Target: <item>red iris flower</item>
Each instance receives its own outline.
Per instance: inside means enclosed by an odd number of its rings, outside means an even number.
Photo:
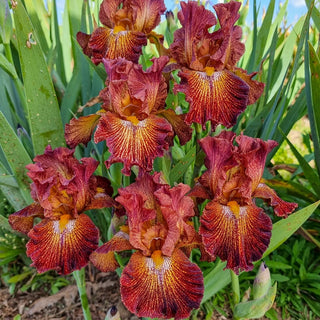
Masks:
[[[182,115],[176,115],[173,110],[165,110],[165,102],[167,95],[167,85],[161,72],[168,61],[167,56],[152,60],[154,64],[144,72],[141,65],[136,65],[124,59],[113,60],[103,60],[108,74],[108,78],[105,89],[100,92],[100,97],[103,101],[103,109],[96,114],[73,119],[66,125],[65,136],[67,142],[72,148],[80,143],[87,143],[91,138],[93,130],[97,126],[94,136],[95,143],[105,140],[112,157],[105,163],[108,168],[113,162],[123,162],[124,166],[122,172],[126,175],[130,175],[131,166],[136,165],[146,171],[152,170],[153,160],[157,157],[161,157],[172,142],[174,132],[179,136],[181,144],[186,143],[191,137],[191,128],[184,123]]]
[[[166,8],[163,0],[104,0],[101,4],[99,14],[99,20],[105,26],[96,28],[91,35],[80,32],[77,35],[77,39],[85,54],[92,58],[92,61],[96,64],[100,63],[103,58],[110,59],[115,59],[121,57],[137,63],[142,51],[142,46],[146,46],[148,36],[159,37],[151,31],[159,24],[161,15],[165,12]]]
[[[238,273],[240,269],[249,270],[253,268],[252,261],[259,260],[269,244],[272,226],[271,220],[267,214],[255,204],[255,198],[265,199],[273,208],[276,215],[284,218],[297,207],[297,203],[288,203],[279,198],[275,192],[261,181],[267,154],[278,144],[270,139],[266,143],[260,139],[241,135],[235,138],[235,133],[223,131],[219,136],[200,139],[200,144],[206,154],[205,163],[207,170],[199,179],[200,184],[195,187],[193,194],[203,198],[212,199],[206,206],[200,220],[200,231],[206,251],[213,256],[218,256],[223,260],[227,260],[227,267]],[[238,146],[233,144],[234,138]]]
[[[63,147],[53,150],[48,146],[43,155],[39,155],[34,158],[35,163],[27,166],[28,176],[32,179],[31,192],[34,203],[9,216],[9,221],[13,229],[27,234],[30,239],[27,245],[27,254],[33,261],[32,266],[36,267],[39,273],[54,269],[61,274],[67,274],[80,269],[88,263],[90,254],[98,247],[99,232],[88,216],[82,212],[87,210],[113,206],[114,201],[110,196],[113,191],[108,180],[102,177],[92,175],[99,163],[91,158],[83,158],[80,162],[72,156],[74,151]],[[40,222],[34,226],[34,218],[42,218]]]
[[[145,175],[129,186],[118,191],[120,195],[115,199],[125,207],[128,218],[128,225],[124,227],[108,242],[91,254],[90,259],[96,267],[105,272],[114,270],[119,266],[114,256],[114,252],[132,249],[136,250],[132,255],[120,278],[122,300],[128,309],[139,317],[164,318],[171,318],[180,319],[188,317],[192,309],[199,307],[203,294],[203,278],[200,268],[188,259],[191,248],[202,243],[193,226],[191,219],[194,215],[194,204],[192,199],[185,194],[191,189],[188,185],[180,184],[172,188],[160,180],[160,174],[156,172],[153,176]]]
[[[242,34],[241,26],[234,26],[240,15],[238,11],[242,3],[234,1],[213,5],[221,28],[211,33],[207,31],[217,23],[215,15],[210,11],[206,9],[196,1],[190,1],[186,3],[181,1],[181,10],[177,15],[183,27],[174,33],[174,41],[170,47],[171,54],[181,69],[179,73],[182,82],[175,86],[175,91],[186,93],[186,99],[190,104],[190,109],[185,120],[189,125],[194,121],[203,125],[210,120],[214,129],[219,123],[231,128],[236,122],[237,116],[245,110],[246,106],[255,102],[263,92],[264,84],[251,79],[257,74],[255,73],[248,75],[246,71],[235,66],[245,51],[245,46],[240,41]]]

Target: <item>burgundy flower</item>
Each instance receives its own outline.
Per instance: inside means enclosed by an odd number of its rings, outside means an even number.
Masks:
[[[123,227],[111,240],[92,253],[90,259],[94,265],[105,272],[115,270],[118,265],[114,256],[114,252],[131,249],[137,250],[131,257],[128,264],[124,269],[120,278],[122,299],[127,308],[139,317],[168,318],[182,319],[188,317],[192,309],[199,307],[203,294],[203,276],[198,266],[190,261],[187,256],[189,247],[200,245],[200,240],[192,224],[191,219],[194,215],[194,204],[192,199],[185,194],[191,189],[188,185],[179,184],[172,188],[162,182],[158,173],[153,176],[145,175],[129,186],[118,191],[120,195],[116,200],[122,204],[126,210],[128,218],[128,226]]]
[[[102,177],[92,175],[99,163],[91,158],[83,158],[80,162],[72,156],[74,151],[63,147],[53,150],[48,146],[43,154],[35,157],[35,163],[27,166],[28,176],[32,179],[31,194],[35,202],[23,209],[9,216],[9,221],[13,229],[27,234],[30,239],[27,245],[27,253],[39,273],[54,269],[61,274],[67,274],[80,269],[88,263],[90,253],[98,247],[99,231],[87,215],[82,212],[87,210],[108,207],[113,204],[113,200],[110,196],[113,191],[108,180]],[[34,226],[34,218],[42,218],[40,222]]]
[[[186,143],[191,137],[191,128],[184,123],[182,116],[176,115],[173,110],[165,110],[165,102],[167,95],[167,86],[162,71],[168,60],[167,56],[153,60],[153,65],[144,72],[141,67],[123,59],[113,60],[104,60],[105,66],[109,76],[106,88],[100,92],[100,96],[103,101],[103,109],[96,114],[73,119],[66,126],[66,141],[72,148],[80,143],[87,143],[91,138],[93,130],[97,126],[94,136],[94,142],[106,141],[111,157],[106,163],[107,167],[116,162],[123,162],[124,168],[122,172],[126,175],[130,175],[131,166],[136,165],[146,171],[152,170],[153,159],[162,156],[172,142],[174,132],[178,135],[182,144]]]
[[[160,17],[166,10],[163,0],[104,0],[101,4],[99,14],[100,22],[105,26],[96,28],[91,35],[80,32],[77,35],[77,39],[85,54],[92,58],[92,61],[97,64],[101,62],[103,58],[110,59],[115,59],[121,57],[137,63],[142,51],[142,46],[146,46],[148,36],[151,35],[152,31],[160,22]],[[157,37],[156,33],[151,36]]]
[[[261,181],[267,154],[278,144],[270,139],[266,143],[260,139],[249,137],[242,135],[235,138],[235,134],[231,132],[222,132],[219,136],[200,139],[200,144],[206,154],[205,163],[207,170],[199,179],[199,184],[192,194],[205,198],[212,199],[206,206],[200,220],[201,224],[200,231],[206,251],[213,256],[218,256],[223,260],[227,260],[227,267],[238,273],[239,269],[250,270],[254,267],[252,262],[261,258],[269,243],[271,235],[272,223],[267,214],[255,204],[255,198],[261,198],[267,201],[274,209],[276,215],[285,217],[297,207],[297,203],[288,203],[279,198],[276,193]],[[234,138],[238,145],[233,144]]]
[[[241,41],[242,31],[240,26],[234,26],[239,17],[238,11],[242,3],[234,1],[213,5],[221,28],[211,33],[207,30],[217,23],[215,15],[210,11],[206,9],[196,1],[190,1],[186,3],[181,1],[181,11],[177,14],[183,28],[177,30],[174,35],[174,41],[170,47],[171,54],[181,69],[179,73],[181,80],[180,84],[175,85],[175,91],[186,93],[186,99],[190,104],[190,109],[185,120],[188,124],[195,122],[203,125],[210,120],[214,129],[219,124],[229,127],[233,126],[236,122],[238,115],[244,111],[247,105],[254,103],[261,95],[265,84],[252,80],[256,73],[248,75],[246,71],[235,66],[245,51],[245,46]]]

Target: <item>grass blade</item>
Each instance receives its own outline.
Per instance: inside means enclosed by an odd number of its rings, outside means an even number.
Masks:
[[[307,97],[307,104],[308,112],[310,123],[312,138],[314,146],[315,161],[318,173],[320,176],[320,143],[319,139],[320,127],[320,108],[319,110],[320,92],[319,90],[320,86],[320,61],[318,56],[310,42],[306,42],[306,49],[305,72],[306,83]],[[310,74],[308,64],[310,65],[311,77]],[[311,59],[308,62],[308,56]]]
[[[42,50],[35,33],[29,17],[21,1],[18,1],[16,6],[13,11],[16,28],[20,60],[27,102],[28,114],[31,133],[31,137],[33,142],[35,154],[41,154],[47,145],[51,144],[53,148],[64,145],[64,139],[63,130],[58,103],[51,79],[47,67]]]
[[[27,152],[22,145],[22,144],[10,125],[7,121],[2,112],[0,112],[0,131],[7,134],[0,134],[0,145],[4,153],[13,175],[16,179],[24,198],[27,203],[31,203],[32,201],[31,196],[30,198],[29,182],[26,177],[26,170],[25,166],[32,162]]]

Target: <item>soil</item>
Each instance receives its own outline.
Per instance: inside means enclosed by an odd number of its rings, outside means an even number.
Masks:
[[[32,292],[22,292],[18,290],[14,295],[10,295],[8,288],[0,289],[0,320],[12,320],[15,316],[20,315],[22,320],[33,320],[37,319],[46,320],[83,320],[83,314],[76,284],[72,284],[60,290],[57,294],[50,295],[43,290]],[[119,312],[122,319],[131,319],[129,320],[140,319],[126,310],[121,301],[119,287],[119,279],[116,273],[97,273],[94,277],[94,281],[86,280],[87,288],[87,293],[90,306],[90,310],[92,315],[92,320],[104,320],[107,313],[112,307],[116,307]]]

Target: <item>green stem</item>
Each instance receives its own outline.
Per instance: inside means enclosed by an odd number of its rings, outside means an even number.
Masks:
[[[82,307],[84,318],[86,320],[92,320],[86,291],[85,274],[85,268],[81,268],[83,269],[75,271],[73,273],[74,278],[75,278],[79,293]]]
[[[193,179],[192,182],[194,182],[197,177],[199,177],[202,164],[198,163],[197,158],[197,156],[201,150],[200,146],[198,142],[202,137],[202,127],[200,124],[196,123],[194,124],[195,128],[196,136],[195,136],[196,154],[196,159],[194,167],[193,175]]]
[[[11,50],[10,45],[9,43],[3,43],[5,51],[5,55],[9,62],[13,65],[14,65],[12,54]]]
[[[231,280],[232,288],[233,298],[233,302],[234,306],[238,304],[240,301],[240,294],[239,279],[238,275],[237,275],[232,271],[234,270],[230,270]]]

